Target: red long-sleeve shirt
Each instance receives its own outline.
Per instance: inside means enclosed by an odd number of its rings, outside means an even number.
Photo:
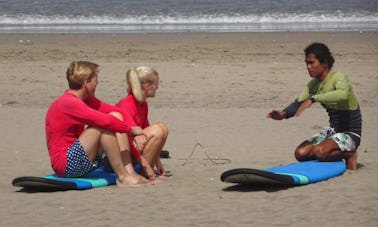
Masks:
[[[150,126],[150,124],[148,118],[148,106],[147,102],[142,103],[142,104],[138,102],[132,94],[129,94],[129,95],[120,100],[116,105],[116,106],[121,108],[123,112],[124,113],[131,117],[135,124],[143,129],[149,126]],[[139,158],[141,155],[139,151],[134,147],[132,138],[131,138],[129,134],[129,139],[131,155],[135,158]]]
[[[47,146],[50,157],[51,165],[55,173],[60,176],[65,176],[67,150],[72,143],[81,135],[86,125],[105,129],[111,131],[129,133],[135,124],[127,114],[123,113],[121,109],[105,103],[94,97],[89,97],[83,101],[73,94],[66,91],[51,104],[46,115],[46,136]],[[107,114],[110,112],[121,112],[125,121],[121,121],[114,116]]]

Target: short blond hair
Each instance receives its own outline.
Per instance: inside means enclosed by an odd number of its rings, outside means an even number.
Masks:
[[[73,61],[68,68],[66,72],[66,76],[69,86],[69,88],[75,90],[79,90],[82,86],[83,82],[86,81],[90,80],[93,76],[97,75],[99,71],[99,66],[98,64],[86,61]]]

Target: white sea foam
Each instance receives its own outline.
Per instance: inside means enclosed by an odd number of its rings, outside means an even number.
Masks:
[[[301,14],[295,13],[273,13],[275,14],[264,13],[260,15],[223,15],[221,14],[217,15],[171,16],[160,15],[154,16],[142,15],[137,17],[133,16],[118,17],[106,16],[89,16],[91,17],[79,16],[74,17],[66,16],[60,16],[24,15],[14,16],[0,15],[0,25],[50,25],[54,24],[61,25],[81,25],[97,24],[101,25],[110,24],[116,25],[141,24],[154,24],[158,25],[169,24],[228,24],[241,23],[245,24],[252,23],[299,23],[297,22],[306,23],[339,22],[378,22],[378,12],[374,13],[361,11],[352,13],[336,12],[330,14],[326,14],[319,12],[305,13]]]
[[[303,31],[351,30],[370,31],[378,31],[378,12],[375,13],[363,11],[356,11],[352,13],[348,13],[337,11],[330,14],[315,11],[311,13],[268,13],[245,15],[233,14],[232,16],[223,14],[211,15],[193,15],[189,16],[179,15],[174,16],[160,15],[149,16],[147,15],[118,17],[110,16],[73,16],[75,17],[65,16],[20,15],[14,16],[0,15],[0,33],[19,32],[138,32],[205,31],[213,32],[222,31]]]

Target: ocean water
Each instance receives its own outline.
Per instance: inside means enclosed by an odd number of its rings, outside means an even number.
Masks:
[[[185,32],[259,32],[282,31],[378,31],[378,0],[240,0],[0,0],[0,33],[108,33]]]

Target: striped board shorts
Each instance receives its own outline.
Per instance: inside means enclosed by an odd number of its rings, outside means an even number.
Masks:
[[[92,171],[102,164],[102,159],[100,155],[97,155],[96,159],[94,163],[90,162],[88,156],[80,142],[78,138],[68,149],[67,151],[67,155],[66,172],[65,170],[66,177],[81,177],[88,173]]]
[[[324,128],[324,129],[308,139],[308,140],[313,146],[317,145],[323,141],[327,139],[331,139],[336,142],[339,148],[342,152],[353,151],[357,150],[356,149],[356,144],[353,140],[348,134],[347,132],[342,132],[336,133],[334,129],[330,127],[329,127]]]

